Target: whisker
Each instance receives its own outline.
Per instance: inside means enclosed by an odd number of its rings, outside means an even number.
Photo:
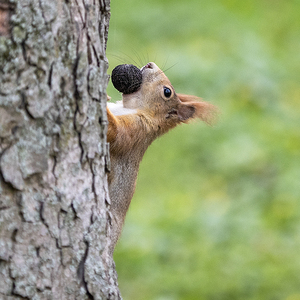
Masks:
[[[113,54],[106,53],[109,55],[107,56],[112,56],[113,57],[117,60],[123,63],[124,63],[124,57],[123,57]]]
[[[156,62],[157,58],[157,51],[155,54],[154,62]]]
[[[150,62],[149,53],[147,51],[147,62]]]
[[[142,60],[137,50],[136,49],[132,49],[132,50],[137,58],[139,63],[139,64],[136,65],[140,68],[144,65]]]
[[[168,70],[172,68],[180,62],[177,62],[171,66],[163,71],[164,73],[168,71]]]
[[[127,57],[130,61],[131,64],[132,62],[136,65],[139,65],[139,63],[134,59],[130,56],[128,54],[124,53],[120,52]]]
[[[163,70],[165,68],[168,62],[170,55],[168,55],[166,59],[162,68]]]
[[[154,74],[155,77],[154,78],[158,76],[163,73],[167,72],[168,70],[172,68],[176,65],[178,64],[178,62],[174,64],[168,68],[164,70],[161,70],[161,71]]]
[[[142,56],[141,54],[142,58],[143,66],[148,62],[146,58],[144,53],[142,51]]]

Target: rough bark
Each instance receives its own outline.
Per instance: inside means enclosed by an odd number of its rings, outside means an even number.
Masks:
[[[113,261],[103,253],[108,241],[106,233],[109,222],[106,170],[108,166],[108,154],[106,140],[107,117],[105,112],[107,77],[107,64],[105,52],[110,11],[109,0],[0,0],[0,299],[120,299]]]

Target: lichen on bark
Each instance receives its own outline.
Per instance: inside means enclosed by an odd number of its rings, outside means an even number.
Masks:
[[[51,0],[0,0],[9,11],[9,31],[0,35],[0,299],[120,299],[113,260],[104,254],[107,241],[106,229],[109,223],[106,173],[108,154],[106,142],[107,121],[105,112],[107,77],[107,63],[105,52],[110,12],[110,0]]]

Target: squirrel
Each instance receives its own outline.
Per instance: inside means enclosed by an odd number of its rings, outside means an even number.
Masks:
[[[154,63],[150,62],[141,69],[141,84],[138,90],[129,94],[123,93],[122,100],[118,103],[107,103],[107,110],[108,123],[107,140],[110,145],[110,152],[111,170],[108,174],[108,186],[111,203],[111,226],[109,251],[112,256],[116,244],[120,236],[127,211],[134,193],[140,163],[146,150],[155,139],[164,134],[181,123],[187,123],[193,119],[198,118],[209,124],[214,120],[216,109],[214,105],[201,101],[198,97],[182,94],[177,94],[168,78],[160,68]]]

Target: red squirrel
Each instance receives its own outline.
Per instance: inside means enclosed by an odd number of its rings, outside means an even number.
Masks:
[[[177,94],[169,80],[162,70],[154,63],[150,62],[141,69],[141,84],[138,90],[129,94],[122,93],[122,101],[116,104],[109,102],[107,107],[108,125],[107,140],[110,145],[110,150],[111,170],[108,176],[109,191],[111,202],[111,208],[112,224],[110,236],[111,242],[109,249],[111,255],[121,233],[126,214],[135,190],[137,176],[140,163],[146,150],[155,139],[182,123],[188,123],[191,119],[199,118],[209,124],[213,121],[216,110],[215,106],[205,102],[194,96],[181,94]]]

